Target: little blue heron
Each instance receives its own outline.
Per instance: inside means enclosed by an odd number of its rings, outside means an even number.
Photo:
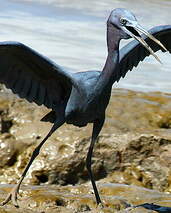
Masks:
[[[97,189],[91,167],[92,156],[94,144],[103,126],[105,119],[105,111],[110,99],[112,87],[113,83],[119,81],[121,77],[124,77],[128,71],[133,69],[141,61],[147,56],[151,54],[160,62],[159,58],[153,53],[160,49],[164,52],[167,51],[171,52],[171,25],[155,27],[148,32],[141,27],[132,13],[125,9],[117,8],[112,11],[107,21],[107,39],[108,55],[104,67],[102,71],[91,71],[75,73],[71,73],[30,48],[21,43],[15,42],[0,42],[0,83],[4,84],[22,98],[24,98],[30,102],[34,102],[39,105],[44,105],[52,110],[40,120],[53,123],[52,127],[47,135],[35,149],[19,181],[0,205],[4,205],[11,200],[16,207],[18,207],[17,196],[21,184],[29,168],[34,160],[38,155],[42,146],[45,142],[52,134],[56,130],[65,123],[74,125],[80,127],[84,127],[89,123],[93,123],[93,128],[91,140],[86,160],[86,165],[94,191],[97,204],[102,203]],[[128,39],[133,37],[135,40],[131,42],[119,51],[119,44],[121,39]]]

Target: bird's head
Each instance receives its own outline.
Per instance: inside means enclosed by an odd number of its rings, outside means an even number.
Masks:
[[[140,25],[138,23],[136,18],[133,13],[123,8],[116,8],[118,9],[114,9],[111,13],[108,20],[108,24],[109,24],[119,31],[120,40],[121,39],[126,39],[133,38],[140,42],[157,60],[161,63],[160,59],[157,57],[153,51],[146,42],[140,34],[141,33],[145,34],[148,37],[159,45],[166,51],[168,50],[163,46],[163,44],[147,31]]]

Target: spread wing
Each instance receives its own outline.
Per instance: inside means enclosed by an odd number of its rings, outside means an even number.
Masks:
[[[130,70],[130,71],[139,64],[139,62],[145,60],[143,59],[151,54],[138,42],[139,41],[134,40],[123,47],[120,51],[120,56],[119,69],[117,69],[117,71],[115,81],[119,81],[121,77],[124,78],[127,72]],[[161,43],[165,46],[167,50],[171,53],[171,25],[167,25],[163,26],[159,26],[155,27],[150,30],[149,29],[149,33],[156,37],[157,39],[161,41]],[[159,45],[158,45],[154,42],[145,36],[143,37],[145,40],[154,51],[155,52],[161,49]]]
[[[44,105],[48,108],[54,109],[59,104],[65,100],[69,96],[71,89],[73,80],[70,74],[61,67],[35,51],[21,43],[15,42],[0,42],[0,83],[6,84],[6,87],[11,89],[14,93],[18,94],[21,98],[25,98],[30,102],[34,102],[39,105]]]

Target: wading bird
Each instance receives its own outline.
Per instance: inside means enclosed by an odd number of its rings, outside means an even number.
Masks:
[[[75,73],[71,73],[23,44],[16,42],[0,42],[0,83],[4,84],[22,98],[24,98],[30,102],[34,102],[39,105],[44,105],[52,110],[40,120],[53,123],[53,126],[47,135],[35,149],[18,183],[11,191],[1,205],[4,205],[11,200],[16,207],[18,207],[17,196],[21,184],[30,166],[39,153],[40,149],[45,142],[52,134],[56,130],[65,123],[74,125],[80,127],[85,127],[89,122],[93,124],[92,136],[86,160],[86,165],[94,191],[97,204],[101,204],[101,201],[92,172],[91,165],[91,159],[95,142],[103,126],[105,119],[105,111],[110,99],[112,85],[122,77],[147,56],[151,54],[159,61],[160,61],[154,52],[160,49],[163,51],[171,51],[171,25],[155,27],[148,32],[139,25],[134,15],[125,9],[117,8],[111,12],[107,22],[107,39],[108,55],[104,67],[102,71],[91,71]],[[127,45],[119,52],[119,44],[121,39],[128,39],[133,38],[137,39]]]

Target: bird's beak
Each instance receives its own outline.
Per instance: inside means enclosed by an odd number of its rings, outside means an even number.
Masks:
[[[123,27],[125,32],[130,36],[140,42],[150,53],[152,55],[156,58],[156,60],[160,62],[161,63],[160,59],[158,57],[151,48],[142,37],[139,33],[143,33],[144,34],[156,43],[165,51],[167,51],[167,50],[162,43],[147,31],[136,22],[129,22]]]

